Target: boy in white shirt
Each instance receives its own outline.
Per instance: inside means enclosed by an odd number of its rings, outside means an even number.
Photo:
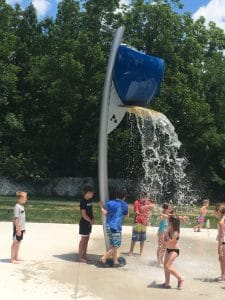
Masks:
[[[23,239],[23,235],[25,231],[25,212],[24,205],[27,201],[27,193],[22,191],[18,191],[16,192],[17,198],[17,202],[14,208],[13,227],[13,242],[11,248],[11,263],[18,264],[20,261],[18,255],[21,242]]]

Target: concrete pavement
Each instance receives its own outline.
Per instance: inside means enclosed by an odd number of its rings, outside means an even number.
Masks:
[[[123,228],[123,240],[120,254],[126,259],[127,264],[121,268],[103,268],[99,266],[98,260],[105,250],[102,227],[97,225],[93,225],[93,231],[90,239],[88,251],[90,260],[87,264],[81,263],[77,260],[77,251],[79,242],[78,225],[60,224],[47,224],[27,223],[27,232],[21,245],[21,257],[26,260],[18,265],[9,264],[12,229],[12,224],[7,222],[0,222],[0,291],[1,299],[6,300],[20,299],[27,300],[68,300],[72,299],[93,300],[112,300],[127,299],[131,300],[148,299],[174,299],[202,299],[225,300],[225,282],[220,283],[213,280],[220,275],[220,271],[217,256],[216,229],[204,230],[199,233],[194,233],[192,229],[181,229],[181,254],[174,264],[185,278],[185,282],[182,290],[177,290],[175,277],[171,281],[172,289],[166,290],[158,288],[158,284],[163,282],[164,278],[163,268],[158,267],[156,263],[157,228],[148,227],[148,238],[145,244],[144,254],[142,257],[138,255],[139,245],[135,248],[136,254],[130,258],[128,254],[132,228],[128,226]]]

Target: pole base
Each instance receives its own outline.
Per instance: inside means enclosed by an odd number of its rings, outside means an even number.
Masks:
[[[122,267],[126,265],[126,259],[124,257],[120,256],[118,259],[119,263],[118,265],[114,265],[113,260],[112,258],[107,259],[106,263],[108,266],[109,267],[113,267],[111,268],[118,267]]]

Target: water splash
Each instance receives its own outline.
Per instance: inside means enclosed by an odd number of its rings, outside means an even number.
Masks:
[[[127,109],[129,114],[135,115],[137,126],[140,136],[142,147],[142,159],[143,175],[138,185],[142,191],[146,191],[159,203],[171,200],[176,205],[180,206],[179,209],[184,211],[190,208],[190,203],[197,202],[196,198],[193,194],[190,181],[185,172],[188,161],[183,157],[179,157],[179,151],[181,144],[176,133],[173,125],[165,115],[156,111],[140,107],[130,107]]]

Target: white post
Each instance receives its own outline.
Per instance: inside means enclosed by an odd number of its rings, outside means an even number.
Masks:
[[[103,94],[101,109],[100,120],[99,136],[98,155],[98,177],[99,185],[100,201],[104,207],[105,201],[109,199],[108,182],[108,136],[107,132],[108,122],[109,104],[110,100],[110,94],[112,82],[112,75],[117,53],[119,47],[123,36],[124,31],[125,27],[119,27],[116,32],[112,43],[111,50],[109,58],[108,63],[105,80]],[[107,218],[103,217],[103,226],[106,248],[108,251],[109,245],[106,229],[106,219]]]

